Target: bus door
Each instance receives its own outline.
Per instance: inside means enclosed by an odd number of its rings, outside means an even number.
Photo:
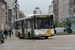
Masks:
[[[25,36],[27,39],[28,35],[28,31],[27,24],[27,19],[26,21],[25,24],[26,22],[25,27]]]
[[[26,37],[30,37],[31,29],[31,21],[32,20],[28,19],[26,21]]]
[[[25,37],[25,36],[24,32],[25,34],[24,30],[24,26],[25,28],[24,23],[24,19],[22,22],[22,36]]]

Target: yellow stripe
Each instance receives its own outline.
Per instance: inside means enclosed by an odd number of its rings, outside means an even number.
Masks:
[[[18,37],[18,29],[16,29],[16,37]]]
[[[26,29],[26,33],[25,37],[28,37],[28,29]]]
[[[51,29],[47,29],[47,36],[51,36]]]

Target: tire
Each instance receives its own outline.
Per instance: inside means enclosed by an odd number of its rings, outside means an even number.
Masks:
[[[48,39],[48,37],[45,37],[45,39]]]
[[[2,40],[1,43],[4,43],[4,40]]]
[[[24,37],[20,37],[19,35],[19,39],[24,39]]]
[[[18,37],[20,37],[20,32],[18,32]]]
[[[19,39],[24,39],[24,37],[19,37]]]
[[[20,37],[20,31],[18,34],[19,39],[24,39],[24,37]]]
[[[19,39],[24,39],[24,37],[20,37],[19,35]]]

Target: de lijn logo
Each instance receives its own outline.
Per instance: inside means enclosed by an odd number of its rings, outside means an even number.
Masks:
[[[74,28],[75,28],[75,24],[72,24],[71,27]]]

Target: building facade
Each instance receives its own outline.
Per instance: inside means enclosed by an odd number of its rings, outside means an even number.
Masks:
[[[7,16],[8,18],[7,23],[8,21],[8,26],[9,28],[12,27],[13,24],[12,23],[13,14],[14,10],[14,0],[5,0],[5,1],[7,4],[7,9],[8,13],[7,11],[8,15]]]
[[[41,14],[41,12],[39,8],[40,7],[36,7],[34,11],[33,10],[33,14]]]
[[[51,5],[49,7],[49,14],[53,14],[53,2],[51,2]]]
[[[4,0],[0,0],[0,19],[1,25],[0,23],[2,31],[6,26],[7,28],[6,19],[6,2]]]
[[[49,13],[47,14],[53,15],[53,19],[55,22],[55,17],[53,11],[53,1],[52,1],[50,6],[49,7],[49,11],[48,9]]]
[[[64,18],[70,18],[71,20],[75,20],[75,0],[53,0],[53,12],[55,15],[55,20],[57,21],[61,21],[58,23],[60,23],[64,20],[66,19]]]
[[[59,12],[59,0],[53,0],[53,13],[55,17],[55,21],[58,21],[59,15],[58,16]]]
[[[74,19],[75,21],[75,0],[69,0],[69,8],[70,6],[69,10],[70,12],[69,11],[70,17],[73,21]]]
[[[49,14],[53,14],[53,5],[50,5],[49,8]]]
[[[60,23],[64,20],[66,19],[64,18],[69,18],[70,17],[69,12],[69,0],[59,0],[59,9],[58,7],[59,11],[59,15],[58,13],[59,16],[58,21],[61,21],[58,23]]]
[[[8,12],[8,27],[11,28],[9,27],[13,28],[15,20],[16,19],[19,17],[19,9],[18,0],[5,0],[7,4]]]

